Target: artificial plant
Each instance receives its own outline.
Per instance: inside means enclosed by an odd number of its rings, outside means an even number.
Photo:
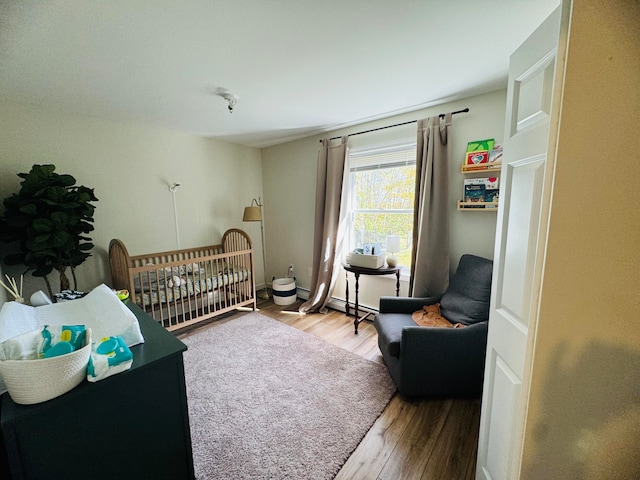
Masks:
[[[72,274],[74,291],[77,287],[75,268],[86,260],[91,255],[90,251],[94,245],[86,234],[94,230],[92,223],[95,207],[90,202],[98,201],[94,194],[94,190],[84,186],[75,186],[76,179],[70,175],[55,173],[55,165],[34,165],[29,173],[18,173],[19,177],[23,178],[20,191],[3,200],[5,210],[0,220],[0,238],[6,242],[11,242],[19,248],[19,252],[7,254],[3,261],[8,265],[24,264],[33,276],[44,278],[50,297],[54,298],[48,276],[54,269],[59,272],[60,290],[70,290],[70,283],[66,273],[69,268]]]

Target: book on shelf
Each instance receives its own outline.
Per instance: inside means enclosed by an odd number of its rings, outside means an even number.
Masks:
[[[486,139],[484,140],[480,140],[468,142],[467,148],[467,152],[485,151],[489,151],[493,149],[495,144],[495,139]]]
[[[494,139],[485,139],[476,141],[468,142],[464,166],[468,169],[478,168],[479,169],[485,167],[489,162],[489,154],[494,148],[495,143]]]
[[[498,144],[494,146],[494,148],[489,152],[488,161],[490,163],[501,163],[502,161],[502,153],[503,155],[502,145]]]
[[[469,208],[496,208],[499,196],[499,177],[488,177],[486,178],[481,178],[465,179],[464,184],[463,201],[469,203],[483,202],[496,204],[495,206],[489,205],[484,205],[472,206]]]
[[[464,202],[469,203],[485,202],[485,186],[481,184],[470,184],[465,186],[465,191]],[[467,208],[483,208],[483,205],[476,206],[471,206]]]
[[[475,152],[468,152],[466,155],[465,166],[468,170],[476,168],[478,169],[483,168],[488,164],[488,159],[489,151],[477,151]]]

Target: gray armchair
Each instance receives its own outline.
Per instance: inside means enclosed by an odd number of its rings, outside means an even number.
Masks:
[[[379,313],[373,321],[378,334],[378,343],[388,369],[400,392],[407,396],[479,396],[482,390],[488,326],[490,296],[493,261],[468,254],[461,257],[457,271],[452,277],[447,291],[441,296],[422,298],[396,297],[381,297]],[[440,303],[441,314],[452,323],[463,323],[465,328],[438,328],[418,326],[411,318],[411,314],[426,305]]]

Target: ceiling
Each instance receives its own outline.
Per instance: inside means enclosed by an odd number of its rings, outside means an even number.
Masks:
[[[114,0],[103,2],[81,0],[0,0],[0,98],[117,121],[142,123],[246,145],[262,147],[506,87],[508,56],[557,6],[560,0],[393,0]],[[228,103],[216,93],[226,91],[239,97],[233,113],[228,113]]]

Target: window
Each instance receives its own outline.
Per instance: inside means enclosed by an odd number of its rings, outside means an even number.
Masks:
[[[401,266],[409,266],[411,259],[411,248],[415,183],[415,159],[416,143],[407,142],[390,146],[354,150],[349,152],[350,181],[348,249],[352,251],[367,244],[378,244],[385,250],[387,235],[400,235],[401,251],[395,253],[399,258]]]

